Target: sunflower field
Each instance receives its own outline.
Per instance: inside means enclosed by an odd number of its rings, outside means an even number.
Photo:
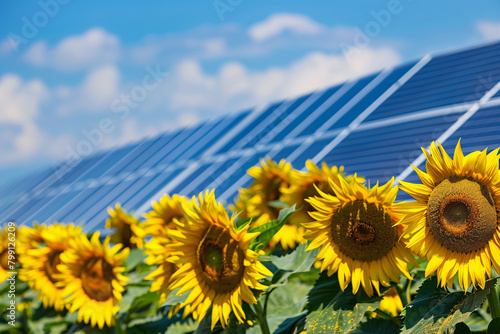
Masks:
[[[500,307],[497,283],[500,271],[500,188],[499,149],[476,151],[465,156],[458,141],[452,159],[441,145],[433,142],[424,153],[427,159],[424,171],[414,167],[421,183],[395,182],[394,178],[384,184],[370,184],[360,175],[345,175],[343,167],[316,165],[309,160],[303,173],[284,161],[261,160],[261,166],[247,170],[254,182],[247,188],[241,189],[233,204],[225,206],[217,201],[212,189],[190,199],[177,195],[165,195],[152,204],[152,210],[139,218],[117,205],[110,209],[104,232],[84,233],[79,225],[59,223],[19,227],[13,222],[6,224],[0,235],[0,333],[148,333],[261,333],[265,334],[324,333],[500,333]],[[408,202],[396,201],[399,190],[416,199]]]

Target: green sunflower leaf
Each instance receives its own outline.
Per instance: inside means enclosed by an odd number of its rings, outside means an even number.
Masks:
[[[272,284],[277,284],[286,281],[291,275],[303,272],[309,272],[316,258],[319,249],[315,249],[310,251],[306,251],[308,244],[301,244],[291,253],[280,257],[276,256],[273,256],[272,264],[277,268],[270,268],[274,275],[272,279]]]
[[[457,324],[463,322],[475,311],[479,309],[492,289],[494,290],[497,278],[487,280],[486,285],[484,290],[477,290],[467,294],[463,292],[450,292],[438,287],[436,278],[432,277],[424,282],[418,291],[414,301],[406,306],[402,313],[404,320],[403,333],[441,332],[446,333],[454,331]]]
[[[162,307],[164,306],[168,306],[173,305],[179,303],[179,304],[184,302],[187,298],[188,297],[191,290],[187,291],[180,295],[176,295],[177,292],[181,290],[180,289],[179,287],[178,289],[172,290],[167,297],[165,301],[162,305]]]
[[[243,219],[239,219],[235,221],[235,226],[237,230],[241,230],[242,229],[247,225],[251,223],[251,221],[255,220],[259,217],[258,216],[256,217],[252,217]]]
[[[126,291],[123,295],[123,297],[118,306],[120,306],[120,311],[124,313],[133,313],[138,310],[136,309],[131,310],[135,301],[145,295],[149,294],[149,286],[133,285],[128,285]]]
[[[253,233],[260,232],[258,236],[251,241],[249,248],[252,250],[257,252],[264,248],[268,244],[272,238],[281,228],[285,224],[288,219],[295,211],[295,205],[288,208],[282,209],[279,213],[278,219],[264,224],[249,230],[249,233]]]
[[[306,319],[306,314],[301,314],[294,317],[288,318],[281,323],[278,327],[274,333],[275,334],[286,334],[298,332],[300,331],[300,327],[305,325],[304,324]],[[298,329],[297,331],[295,330]]]
[[[132,270],[145,260],[146,256],[143,254],[145,250],[141,249],[132,249],[129,254],[126,260],[125,261],[125,267],[127,268],[127,272]]]
[[[170,318],[167,315],[168,311],[164,310],[147,317],[135,319],[129,324],[126,330],[127,334],[154,334],[158,333],[179,334],[192,333],[198,326],[198,322],[188,317],[183,321],[179,313]]]
[[[354,334],[395,334],[399,333],[400,327],[397,323],[389,319],[371,318],[366,321],[359,324],[351,333]]]
[[[307,322],[306,327],[307,333],[317,334],[336,333],[343,333],[352,331],[363,320],[364,316],[367,311],[374,311],[379,305],[382,297],[367,297],[361,287],[356,296],[352,294],[350,285],[345,291],[341,291],[336,274],[329,277],[323,272],[308,296],[308,310],[312,311],[307,317]]]
[[[271,333],[275,333],[281,325],[291,317],[302,315],[305,322],[305,316],[303,310],[307,300],[307,294],[310,290],[310,286],[302,283],[299,279],[292,279],[287,284],[279,286],[272,291],[268,297],[267,306],[267,319],[269,327]],[[248,334],[260,334],[261,332],[259,326],[255,326],[247,331]],[[260,301],[264,301],[263,297]]]

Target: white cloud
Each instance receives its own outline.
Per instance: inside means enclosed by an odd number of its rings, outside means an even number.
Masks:
[[[169,63],[177,62],[182,59],[194,59],[198,60],[248,58],[267,55],[277,50],[305,50],[336,51],[344,43],[351,43],[359,31],[355,28],[341,25],[329,26],[321,25],[305,15],[286,13],[281,13],[272,16],[261,22],[255,24],[247,29],[241,26],[233,24],[225,24],[214,26],[206,25],[184,32],[161,35],[151,35],[146,37],[138,43],[124,48],[124,58],[129,57],[133,63],[149,64],[159,61]]]
[[[80,35],[71,36],[64,39],[51,49],[46,42],[42,41],[36,43],[29,49],[23,55],[24,60],[33,65],[38,66],[48,66],[59,70],[68,71],[82,70],[92,68],[98,65],[114,62],[120,57],[120,43],[117,37],[100,28],[93,28]]]
[[[20,77],[14,74],[6,74],[0,78],[0,105],[3,105],[0,109],[0,123],[6,123],[22,125],[31,121],[38,116],[41,103],[47,99],[49,95],[49,91],[45,84],[39,80],[32,80],[28,82],[24,82]]]
[[[287,31],[300,35],[312,35],[317,34],[324,30],[325,27],[306,16],[300,14],[282,13],[278,13],[272,15],[264,21],[256,23],[248,29],[248,33],[251,38],[256,41],[263,41],[282,34]]]
[[[63,115],[71,113],[75,111],[98,111],[109,110],[112,101],[119,96],[120,73],[117,67],[113,65],[104,65],[93,70],[86,76],[81,85],[74,88],[66,87],[58,87],[54,89],[55,95],[59,98],[60,104],[58,108],[58,113]]]
[[[235,111],[261,104],[301,95],[319,89],[341,83],[351,78],[359,77],[401,62],[401,56],[392,48],[365,48],[354,54],[348,60],[342,55],[317,52],[311,53],[293,63],[287,67],[275,67],[260,71],[251,71],[241,64],[236,62],[225,63],[216,74],[210,75],[206,73],[198,62],[194,60],[187,60],[180,63],[172,73],[169,83],[153,93],[162,96],[164,101],[168,101],[168,110],[178,113],[198,111],[198,115],[204,112],[217,113]],[[161,99],[155,99],[158,103]]]
[[[36,121],[40,114],[41,107],[50,97],[50,92],[43,82],[37,79],[28,81],[24,81],[18,76],[14,74],[5,74],[0,79],[0,104],[2,107],[0,110],[0,125],[4,130],[1,137],[0,154],[2,157],[0,164],[4,166],[26,160],[38,156],[44,155],[54,156],[56,152],[53,150],[54,144],[61,143],[60,138],[53,138],[46,134],[37,126]]]
[[[492,40],[500,39],[500,22],[483,21],[479,21],[481,22],[476,23],[476,29],[485,39]]]
[[[84,82],[81,88],[81,94],[79,94],[83,106],[93,110],[98,110],[106,108],[109,108],[111,102],[119,93],[119,88],[120,74],[117,68],[113,65],[107,65],[98,68],[89,73]]]

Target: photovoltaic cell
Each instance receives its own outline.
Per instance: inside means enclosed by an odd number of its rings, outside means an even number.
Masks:
[[[227,143],[216,152],[213,154],[220,154],[228,151],[238,144],[242,142],[246,143],[249,139],[246,135],[254,129],[256,128],[280,106],[282,102],[276,103],[272,105],[267,108],[254,120],[243,129],[241,131],[239,136],[235,136],[232,140]]]
[[[484,93],[500,80],[500,43],[479,48],[441,56],[434,58],[420,71],[414,76],[390,98],[382,104],[380,108],[366,120],[369,121],[408,113],[423,110],[472,101],[480,99]]]
[[[286,125],[269,141],[273,143],[280,142],[291,132],[300,124],[306,120],[306,118],[310,116],[312,112],[318,108],[337,91],[341,87],[340,85],[335,87],[328,89],[307,108],[295,118]],[[310,94],[297,99],[297,107],[311,97],[312,94]]]
[[[314,133],[319,128],[354,97],[378,75],[374,74],[359,80],[343,95],[329,108],[322,113],[322,114],[303,130],[296,137],[308,136]],[[332,127],[343,127],[337,121]],[[351,110],[348,112],[357,113]]]
[[[370,130],[353,132],[349,135],[348,140],[342,142],[324,157],[324,161],[330,165],[344,165],[346,173],[352,174],[356,172],[374,184],[378,181],[385,183],[392,177],[400,174],[421,152],[420,147],[425,147],[453,124],[461,114],[456,114],[449,116],[438,116],[417,121],[399,124],[396,132],[393,126],[386,126]]]

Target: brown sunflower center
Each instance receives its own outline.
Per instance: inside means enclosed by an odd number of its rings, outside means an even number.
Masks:
[[[197,254],[198,261],[201,268],[210,288],[220,293],[226,293],[232,291],[241,283],[244,273],[244,252],[240,249],[237,241],[233,239],[228,231],[220,227],[212,226],[205,233],[198,247]]]
[[[96,257],[88,260],[82,269],[82,288],[89,297],[97,301],[105,301],[113,297],[112,281],[114,278],[113,267],[106,261],[102,258]]]
[[[9,271],[10,270],[8,262],[9,261],[8,256],[8,249],[6,249],[1,253],[0,254],[0,264],[3,269],[7,271]]]
[[[362,200],[357,200],[345,204],[334,213],[332,220],[332,239],[342,252],[344,254],[355,260],[364,261],[372,261],[381,258],[385,255],[393,248],[398,236],[394,223],[390,215],[386,212],[382,206],[378,206],[374,203],[368,203]]]
[[[120,241],[123,245],[125,247],[131,248],[135,248],[131,241],[131,238],[133,234],[131,228],[131,226],[127,223],[123,221],[119,223],[119,230],[118,232],[120,236]]]
[[[274,201],[279,200],[282,194],[280,190],[282,186],[285,186],[289,184],[282,178],[278,176],[273,176],[269,181],[265,189],[265,201],[266,203]],[[280,208],[273,207],[269,207],[270,213],[273,218],[277,218],[279,213]]]
[[[53,283],[59,282],[57,281],[59,280],[55,279],[54,275],[58,274],[61,272],[57,269],[57,265],[61,263],[60,257],[61,251],[55,251],[49,255],[48,259],[45,263],[45,272],[49,280]]]
[[[433,234],[440,243],[445,247],[451,250],[463,253],[467,253],[475,251],[482,248],[493,236],[496,230],[498,222],[497,215],[492,196],[487,187],[470,178],[456,177],[452,177],[441,182],[433,189],[428,201],[427,221]]]

